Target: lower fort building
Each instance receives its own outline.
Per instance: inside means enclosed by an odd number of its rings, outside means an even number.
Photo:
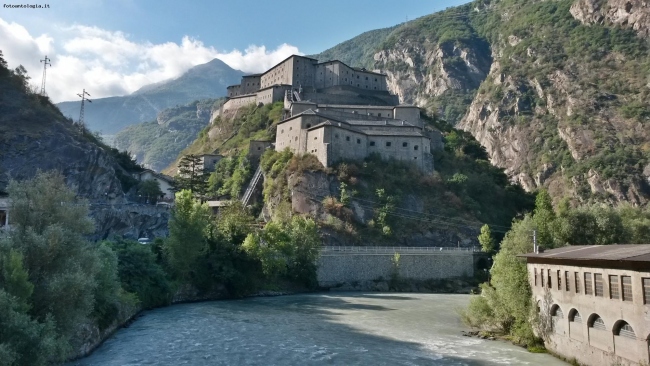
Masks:
[[[650,245],[640,245],[571,246],[523,255],[526,259],[530,285],[541,319],[547,319],[548,329],[539,331],[545,334],[547,348],[568,359],[574,358],[582,365],[649,365],[650,359]]]

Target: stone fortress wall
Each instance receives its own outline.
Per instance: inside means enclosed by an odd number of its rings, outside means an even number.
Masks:
[[[335,287],[348,285],[356,282],[389,280],[397,272],[399,279],[417,280],[446,279],[469,277],[474,276],[477,264],[483,254],[469,250],[448,250],[451,248],[400,248],[364,247],[350,248],[350,251],[332,251],[325,247],[319,259],[317,274],[319,285],[323,287]],[[394,263],[395,252],[400,254],[396,272]]]

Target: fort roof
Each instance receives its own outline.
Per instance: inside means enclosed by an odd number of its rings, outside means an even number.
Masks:
[[[281,64],[294,57],[306,59],[313,60],[318,62],[318,60],[310,57],[297,55],[294,54],[289,56],[283,60],[277,63],[273,66],[264,72],[258,75],[262,76],[268,73]]]
[[[548,250],[538,253],[530,253],[518,256],[526,258],[529,263],[560,264],[588,267],[632,269],[650,269],[650,244],[619,244],[617,245],[582,245],[570,246]]]

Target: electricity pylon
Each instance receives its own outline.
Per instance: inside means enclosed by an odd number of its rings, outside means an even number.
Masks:
[[[43,96],[45,96],[46,73],[47,64],[51,66],[50,60],[46,55],[44,59],[39,61],[44,63],[44,69],[43,71],[41,88],[40,93]]]
[[[80,127],[83,127],[85,123],[84,122],[84,105],[86,101],[90,103],[92,103],[93,102],[89,99],[85,97],[91,95],[84,90],[86,89],[83,89],[82,93],[77,95],[82,98],[80,110],[80,115],[78,123],[79,123]]]

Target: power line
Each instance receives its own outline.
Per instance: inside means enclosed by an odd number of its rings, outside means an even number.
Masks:
[[[42,62],[44,67],[43,70],[42,80],[40,94],[43,96],[45,96],[46,73],[47,66],[49,65],[51,66],[50,60],[46,55],[44,59],[39,61]]]

